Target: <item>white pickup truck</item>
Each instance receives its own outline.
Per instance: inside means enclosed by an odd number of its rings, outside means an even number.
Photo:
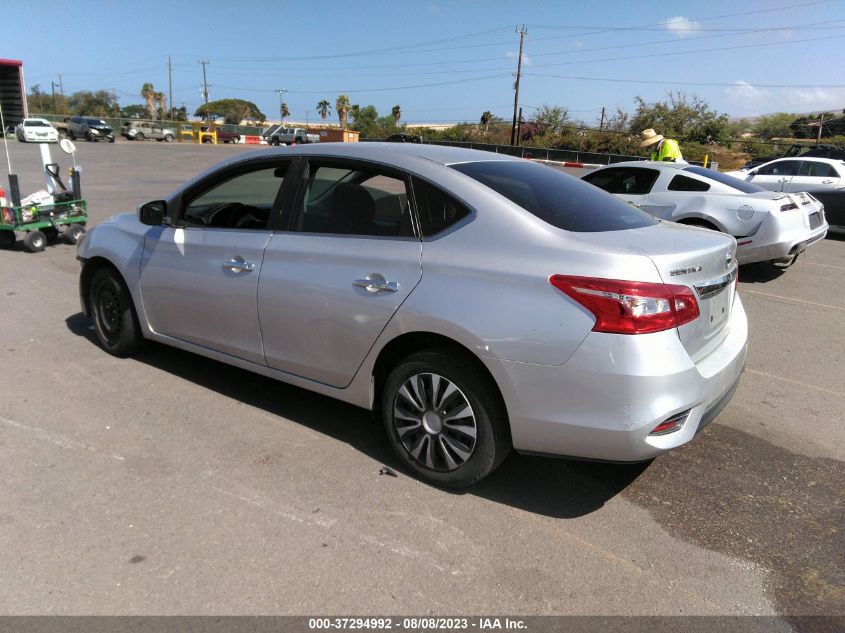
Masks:
[[[271,134],[267,140],[271,145],[283,145],[298,144],[315,143],[320,142],[320,138],[318,134],[308,134],[304,128],[288,128],[280,127]]]

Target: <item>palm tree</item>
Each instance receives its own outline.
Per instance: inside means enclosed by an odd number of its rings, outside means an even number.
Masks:
[[[486,133],[488,129],[489,124],[493,118],[493,114],[489,111],[485,111],[481,116],[480,122],[484,127],[484,132]]]
[[[323,121],[327,121],[326,120],[331,108],[331,104],[328,100],[322,99],[324,100],[319,101],[316,108],[321,117]]]
[[[156,119],[156,92],[152,83],[147,82],[143,84],[140,94],[145,100],[147,109],[151,119]]]
[[[166,115],[167,97],[165,93],[161,92],[156,92],[155,96],[155,100],[158,105],[160,114],[160,118],[163,120]]]
[[[286,117],[290,116],[290,113],[289,108],[287,103],[283,102],[282,101],[281,108],[281,116],[283,120]]]
[[[398,105],[393,106],[391,113],[397,125],[398,125],[399,122],[401,118],[401,110],[400,105],[396,104]]]
[[[345,130],[347,123],[347,115],[351,108],[349,97],[345,94],[341,94],[336,98],[335,108],[339,118],[340,127]]]

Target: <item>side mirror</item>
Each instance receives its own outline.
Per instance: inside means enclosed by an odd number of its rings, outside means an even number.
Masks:
[[[139,207],[139,219],[142,224],[152,226],[159,226],[164,224],[167,206],[165,201],[160,200],[148,202]]]

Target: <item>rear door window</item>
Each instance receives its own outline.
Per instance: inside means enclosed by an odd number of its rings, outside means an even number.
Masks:
[[[704,192],[710,190],[710,185],[702,181],[682,175],[676,175],[670,182],[667,188],[671,191],[692,192]]]
[[[549,167],[528,161],[501,160],[453,164],[452,168],[478,181],[549,224],[558,228],[575,232],[597,232],[630,229],[655,225],[658,221],[653,217],[623,202],[594,186]]]
[[[412,181],[416,206],[420,222],[420,229],[423,237],[433,236],[451,227],[470,214],[470,210],[464,205],[445,193],[440,189],[421,179],[414,177]]]

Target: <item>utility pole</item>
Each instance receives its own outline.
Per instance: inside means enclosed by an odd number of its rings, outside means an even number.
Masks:
[[[524,36],[527,32],[524,25],[516,31],[520,34],[520,40],[518,60],[518,66],[516,76],[514,105],[511,138],[511,146],[515,145],[515,140],[517,120],[517,114],[519,95],[519,89],[521,74],[521,66],[523,50]]]
[[[172,113],[173,111],[172,84],[172,69],[171,58],[172,57],[168,56],[168,79],[169,87],[168,96],[169,110],[168,115],[170,120],[174,119]]]
[[[52,102],[53,108],[53,114],[57,114],[56,102],[55,87],[55,82],[51,81]]]
[[[60,93],[63,98],[64,96],[63,87],[62,76],[62,75],[63,74],[59,73],[59,81]]]
[[[603,126],[605,117],[605,107],[602,107],[600,123],[600,130],[603,130]]]
[[[822,130],[824,119],[824,113],[821,113],[820,115],[818,132],[817,133],[817,145],[821,140]]]
[[[283,123],[284,116],[283,112],[284,102],[284,98],[287,92],[287,89],[278,89],[275,91],[279,94],[280,122],[282,125]]]
[[[203,93],[205,105],[205,116],[207,124],[211,125],[209,109],[208,98],[209,94],[208,89],[206,73],[206,65],[210,63],[208,60],[197,60],[202,65],[203,69]]]
[[[523,123],[524,123],[522,111],[524,108],[520,107],[517,121],[517,125],[516,144],[518,147],[521,140],[521,132]]]

